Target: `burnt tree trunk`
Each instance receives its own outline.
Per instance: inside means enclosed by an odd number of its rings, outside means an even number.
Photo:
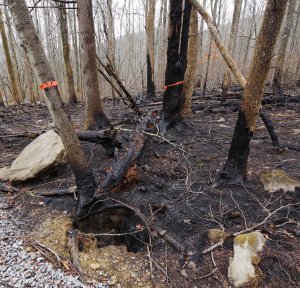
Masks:
[[[182,8],[183,0],[170,0],[170,10],[167,58],[167,63],[165,75],[165,90],[163,100],[163,104],[162,119],[159,126],[162,134],[164,134],[169,127],[179,122],[180,120],[180,111],[183,105],[182,85],[187,64],[188,39],[189,33],[190,19],[192,7],[188,0],[185,3],[183,21],[181,21],[182,17]]]
[[[46,95],[48,100],[47,102],[48,108],[61,137],[64,146],[66,151],[69,163],[76,179],[78,199],[79,199],[77,216],[85,215],[89,208],[94,198],[96,183],[92,172],[90,168],[70,119],[64,109],[57,86],[52,86],[54,87],[45,88]],[[17,32],[32,61],[31,62],[38,78],[41,83],[53,81],[55,80],[54,76],[44,50],[39,39],[27,6],[25,0],[5,0],[5,5],[6,3],[14,20]]]
[[[228,157],[223,170],[220,176],[223,179],[235,182],[241,182],[247,177],[247,165],[251,138],[255,130],[257,118],[260,110],[265,84],[269,71],[273,53],[283,19],[287,1],[283,0],[268,0],[266,6],[262,24],[257,39],[253,58],[248,76],[241,108],[239,114],[234,133]]]

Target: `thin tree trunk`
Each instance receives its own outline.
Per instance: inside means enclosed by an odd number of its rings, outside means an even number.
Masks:
[[[211,34],[210,36],[209,47],[208,51],[206,67],[205,74],[203,82],[202,93],[203,97],[205,96],[206,92],[208,78],[209,72],[210,63],[211,55],[212,46],[213,40]]]
[[[7,33],[10,50],[11,58],[13,66],[14,71],[16,78],[17,87],[16,88],[18,92],[18,96],[19,94],[21,98],[21,101],[23,101],[25,97],[25,94],[22,88],[20,73],[20,68],[18,64],[17,52],[16,51],[17,46],[13,33],[10,21],[9,16],[7,12],[7,9],[4,10],[6,19],[7,27]]]
[[[155,95],[154,73],[154,65],[155,61],[154,56],[154,29],[155,7],[155,0],[147,0],[146,3],[146,23],[145,27],[146,31],[146,43],[147,41],[146,49],[147,71],[147,99],[152,99]]]
[[[93,17],[92,0],[77,0],[78,10],[78,17],[82,58],[83,80],[83,92],[85,99],[85,103],[86,117],[84,125],[84,129],[89,130],[106,128],[110,126],[110,122],[104,113],[102,100],[100,96],[100,89],[97,68],[96,48],[95,41],[95,33]]]
[[[242,0],[235,0],[234,5],[234,10],[232,22],[231,27],[229,42],[228,49],[232,56],[234,55],[236,45],[236,41],[238,29],[240,17],[242,5]],[[222,83],[222,102],[225,102],[229,86],[230,86],[231,82],[230,70],[227,68],[225,71]]]
[[[4,101],[2,92],[0,89],[0,107],[3,106],[4,106]]]
[[[0,8],[0,30],[2,43],[5,56],[8,74],[9,76],[11,89],[12,93],[12,97],[14,101],[17,105],[21,105],[21,100],[22,98],[17,88],[17,84],[16,75],[13,66],[11,55],[9,50],[7,34],[6,35],[5,27],[3,19],[2,11]]]
[[[78,218],[86,215],[88,209],[94,198],[95,188],[95,180],[79,141],[73,126],[68,115],[64,110],[57,86],[53,86],[45,89],[46,95],[48,100],[47,104],[60,135],[66,151],[69,162],[75,176],[79,203],[78,204]],[[45,52],[42,47],[34,27],[30,13],[26,4],[25,0],[5,0],[5,2],[8,6],[15,23],[16,29],[23,44],[31,57],[31,62],[38,77],[41,83],[43,83],[56,80],[55,79],[49,63],[46,57]]]
[[[193,7],[191,15],[189,39],[188,48],[188,61],[186,70],[184,78],[184,82],[182,91],[183,97],[183,101],[184,101],[181,112],[181,116],[186,118],[192,116],[192,108],[191,110],[192,102],[192,95],[194,87],[196,74],[196,70],[198,58],[197,48],[198,40],[198,12]]]
[[[247,177],[247,164],[250,147],[250,142],[255,129],[257,118],[258,117],[265,84],[269,71],[273,52],[278,36],[283,19],[285,10],[287,4],[286,0],[268,0],[260,30],[256,42],[253,61],[252,61],[249,74],[247,78],[247,83],[245,87],[244,96],[242,102],[242,106],[239,112],[237,121],[228,157],[223,170],[221,174],[221,178],[236,182],[241,182]]]
[[[199,49],[199,54],[202,59],[203,57],[203,43],[204,25],[204,21],[203,17],[201,17],[200,32]],[[196,87],[200,88],[201,86],[202,88],[202,71],[203,65],[199,65],[197,75]],[[206,4],[206,0],[204,0],[203,2],[203,6],[205,10]]]
[[[272,86],[273,86],[273,90],[275,97],[279,98],[283,96],[282,85],[282,75],[284,62],[287,49],[288,45],[289,38],[293,25],[294,14],[296,2],[296,0],[289,0],[286,17],[285,24],[282,30],[281,35],[279,42],[279,48],[278,46],[277,56],[275,64],[275,68]]]
[[[38,96],[34,87],[35,80],[34,82],[34,80],[32,68],[30,62],[26,49],[23,45],[21,45],[23,60],[25,73],[26,89],[25,88],[26,94],[27,94],[31,104],[36,104],[36,103]]]
[[[63,54],[66,73],[68,86],[68,98],[67,98],[70,105],[74,105],[77,104],[77,99],[74,86],[73,70],[72,66],[70,62],[70,48],[68,36],[68,28],[67,21],[66,4],[64,3],[60,3],[60,26],[62,42],[63,50]]]
[[[114,20],[112,10],[112,0],[107,0],[107,15],[108,23],[107,27],[108,31],[107,40],[108,52],[108,56],[110,63],[110,65],[115,72],[116,74],[117,72],[116,68],[115,51],[115,39],[114,24]],[[114,100],[114,102],[116,98],[114,89],[113,88],[111,89],[112,93],[112,97]],[[112,83],[114,83],[113,79],[111,78]]]
[[[160,87],[162,87],[164,83],[164,75],[166,63],[165,60],[165,52],[167,48],[167,12],[168,0],[162,0],[161,3],[163,6],[162,26],[161,29],[161,40],[160,47],[158,53],[158,57],[156,57],[157,64],[158,70],[156,74],[157,76],[155,80],[157,85]]]
[[[203,87],[202,91],[204,97],[206,93],[206,91],[207,85],[209,72],[211,56],[212,46],[213,42],[212,35],[210,35],[209,49],[208,52],[207,63],[206,68],[205,75],[203,83]],[[214,22],[214,26],[217,27],[216,21],[217,17],[217,10],[218,0],[211,0],[212,12],[213,19],[211,20]]]

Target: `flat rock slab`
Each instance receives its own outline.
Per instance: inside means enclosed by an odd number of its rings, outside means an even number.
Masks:
[[[9,178],[10,181],[25,181],[31,179],[35,177],[39,174],[51,168],[59,165],[64,162],[64,157],[65,151],[60,137],[54,130],[50,130],[37,138],[28,145],[23,150],[11,165],[9,172],[10,173]]]

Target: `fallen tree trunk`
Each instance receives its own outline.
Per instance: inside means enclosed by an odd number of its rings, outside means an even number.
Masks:
[[[120,148],[121,147],[121,143],[116,140],[115,138],[117,131],[118,130],[111,129],[110,130],[94,131],[88,130],[82,131],[77,130],[76,133],[80,141],[85,141],[94,143],[102,145],[106,150],[107,151],[109,156],[112,157],[114,154],[114,148],[116,147]],[[9,137],[14,137],[27,138],[34,139],[48,131],[35,131],[33,132],[27,132],[20,134],[2,135],[2,138]]]
[[[112,171],[105,178],[101,185],[101,192],[107,192],[121,184],[129,168],[134,166],[139,156],[144,145],[146,136],[143,132],[145,125],[145,121],[142,121],[134,130],[130,144],[128,149],[124,149],[123,155],[117,160],[113,166]]]

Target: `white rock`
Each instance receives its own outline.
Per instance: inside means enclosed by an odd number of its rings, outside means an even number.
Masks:
[[[8,167],[1,168],[0,171],[0,181],[4,182],[9,180],[10,168],[11,167],[6,166]]]
[[[258,259],[257,252],[261,252],[266,240],[263,234],[259,231],[255,231],[253,232],[239,235],[235,237],[234,242],[234,257],[229,259],[229,263],[228,276],[230,281],[234,287],[240,287],[252,281],[257,277],[254,264],[258,264]]]
[[[28,180],[34,178],[38,174],[50,168],[58,165],[64,163],[64,157],[65,151],[60,136],[53,131],[55,130],[50,130],[37,138],[28,145],[23,150],[15,160],[12,164],[10,168],[10,172],[9,181],[23,181]]]

